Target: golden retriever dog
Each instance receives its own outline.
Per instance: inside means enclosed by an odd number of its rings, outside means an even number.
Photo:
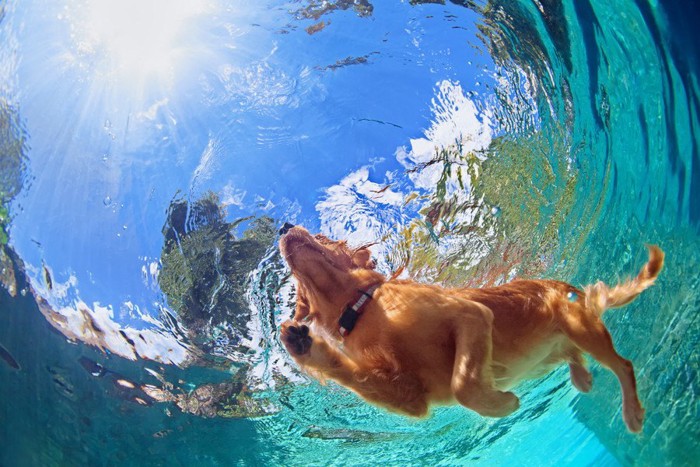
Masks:
[[[285,224],[281,231],[280,249],[298,283],[295,316],[281,326],[281,340],[299,366],[322,381],[330,379],[350,389],[368,401],[396,412],[419,417],[427,415],[430,405],[458,403],[486,417],[505,417],[519,408],[519,399],[509,390],[523,380],[540,377],[562,363],[568,363],[572,383],[580,392],[588,392],[593,382],[582,354],[587,353],[616,375],[622,390],[623,419],[630,431],[640,432],[645,414],[638,397],[632,363],[617,354],[601,316],[606,309],[626,305],[653,284],[663,265],[664,253],[657,246],[649,246],[649,260],[635,278],[612,288],[602,282],[580,289],[566,283],[552,280],[517,280],[497,287],[450,289],[403,280],[388,279],[376,271],[367,247],[351,249],[346,243],[311,234],[303,228]]]

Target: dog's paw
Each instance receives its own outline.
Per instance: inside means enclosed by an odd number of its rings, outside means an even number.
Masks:
[[[629,430],[634,433],[639,433],[642,429],[645,414],[645,410],[637,403],[625,403],[623,407],[623,418],[626,425]]]
[[[591,390],[592,386],[592,375],[584,366],[576,364],[570,364],[570,378],[573,384],[577,390],[583,393],[587,393]]]
[[[460,401],[462,404],[483,416],[499,418],[507,416],[516,411],[520,406],[520,402],[517,396],[511,392],[505,392],[491,389],[480,393],[471,394],[470,401]]]
[[[495,405],[493,409],[493,416],[498,417],[504,417],[509,415],[518,410],[520,406],[520,400],[514,393],[497,391],[494,394]]]
[[[301,356],[309,353],[312,343],[312,339],[310,335],[308,326],[299,324],[292,322],[287,322],[282,325],[281,332],[281,340],[290,354],[294,356]]]

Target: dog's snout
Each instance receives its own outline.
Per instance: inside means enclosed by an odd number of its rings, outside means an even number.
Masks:
[[[284,235],[285,234],[291,229],[295,226],[291,223],[285,222],[283,226],[280,228],[279,233],[280,235]]]

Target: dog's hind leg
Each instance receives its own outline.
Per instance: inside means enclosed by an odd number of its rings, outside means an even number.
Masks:
[[[569,359],[570,378],[572,383],[577,390],[581,392],[586,393],[590,391],[592,387],[592,375],[585,366],[585,362],[581,353],[577,348],[571,352]]]
[[[567,319],[563,320],[563,331],[578,348],[587,353],[603,365],[615,373],[621,385],[623,410],[623,418],[629,430],[633,432],[641,432],[644,416],[644,411],[638,398],[636,384],[636,380],[632,363],[622,357],[616,352],[610,335],[604,324],[598,316],[588,311],[582,305],[578,310],[573,309],[566,315]]]
[[[470,302],[468,311],[458,318],[455,328],[455,358],[451,383],[452,392],[459,403],[483,416],[498,417],[507,416],[519,408],[519,399],[511,392],[500,391],[495,388],[492,367],[492,333],[493,313],[489,308],[474,302]]]

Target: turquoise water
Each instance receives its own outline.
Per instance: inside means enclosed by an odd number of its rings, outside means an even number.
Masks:
[[[316,2],[122,1],[112,6],[94,2],[0,1],[0,262],[3,286],[0,297],[0,465],[694,465],[700,455],[698,237],[700,210],[697,7],[691,2],[614,1],[428,2]],[[516,277],[548,277],[583,285],[599,280],[611,283],[635,273],[645,260],[644,243],[658,243],[666,252],[666,266],[657,284],[632,304],[604,316],[619,352],[634,363],[646,419],[641,435],[628,434],[621,420],[619,386],[612,375],[592,362],[594,389],[584,396],[572,389],[565,368],[515,388],[523,407],[505,420],[484,419],[460,407],[438,408],[426,420],[411,420],[371,407],[338,385],[323,386],[300,373],[279,342],[277,327],[293,313],[294,286],[276,248],[276,229],[287,220],[357,245],[370,242],[379,269],[388,274],[404,266],[407,277],[449,285],[498,283]]]

